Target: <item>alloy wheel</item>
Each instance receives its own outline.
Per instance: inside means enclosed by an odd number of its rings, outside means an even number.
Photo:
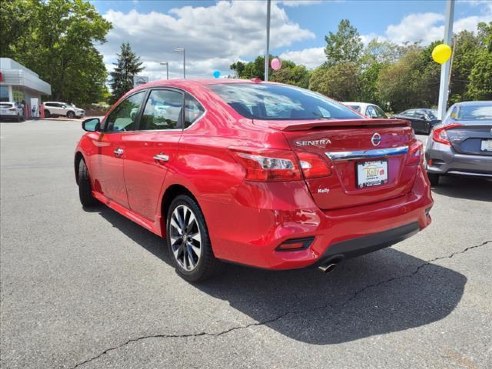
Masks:
[[[179,205],[173,210],[171,217],[169,229],[169,234],[171,246],[171,249],[176,260],[180,267],[187,271],[191,271],[196,268],[200,259],[202,252],[202,239],[200,229],[195,215],[191,209],[185,205]]]

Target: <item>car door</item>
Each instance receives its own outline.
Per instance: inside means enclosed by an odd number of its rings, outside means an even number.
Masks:
[[[129,207],[124,177],[124,161],[127,156],[125,142],[132,136],[138,135],[137,127],[140,110],[141,110],[147,91],[143,90],[128,97],[117,105],[102,124],[102,130],[94,143],[97,148],[97,154],[92,156],[92,167],[96,190],[100,192],[107,198],[127,208]]]
[[[126,187],[130,210],[151,221],[159,221],[155,218],[160,215],[160,199],[164,181],[167,173],[175,168],[177,155],[179,149],[178,145],[182,135],[183,123],[183,113],[184,93],[178,90],[161,88],[151,90],[148,96],[139,125],[138,134],[124,136],[125,155],[124,168]]]

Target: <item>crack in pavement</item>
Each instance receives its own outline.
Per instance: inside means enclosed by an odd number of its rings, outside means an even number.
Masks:
[[[366,286],[354,292],[350,297],[340,304],[335,307],[330,303],[307,309],[290,311],[282,314],[270,319],[244,325],[232,327],[226,330],[215,333],[204,332],[185,334],[159,334],[143,336],[130,339],[123,343],[117,346],[111,347],[105,350],[97,355],[75,365],[72,369],[78,368],[99,358],[108,353],[119,349],[129,344],[143,340],[155,338],[183,338],[207,336],[216,337],[227,334],[233,331],[247,329],[251,327],[259,326],[275,322],[284,318],[289,315],[295,315],[312,312],[329,308],[339,311],[343,307],[347,305],[364,292],[370,289],[378,287],[396,280],[410,278],[414,276],[423,268],[438,260],[450,259],[457,255],[463,254],[469,251],[486,245],[492,243],[492,239],[476,245],[468,247],[460,251],[455,252],[449,255],[434,258],[421,264],[411,273],[397,276],[372,284]]]

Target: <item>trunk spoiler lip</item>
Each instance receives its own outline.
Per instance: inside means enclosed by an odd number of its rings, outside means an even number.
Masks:
[[[320,120],[263,120],[253,119],[252,121],[254,125],[262,126],[262,127],[274,129],[282,131],[300,131],[318,128],[334,128],[357,127],[386,126],[386,127],[397,126],[410,126],[410,122],[402,119],[354,119]]]

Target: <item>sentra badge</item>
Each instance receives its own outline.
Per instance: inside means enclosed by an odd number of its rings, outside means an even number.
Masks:
[[[318,140],[314,140],[300,141],[296,141],[296,145],[299,146],[326,146],[327,144],[331,144],[331,140],[329,139],[320,139]]]

